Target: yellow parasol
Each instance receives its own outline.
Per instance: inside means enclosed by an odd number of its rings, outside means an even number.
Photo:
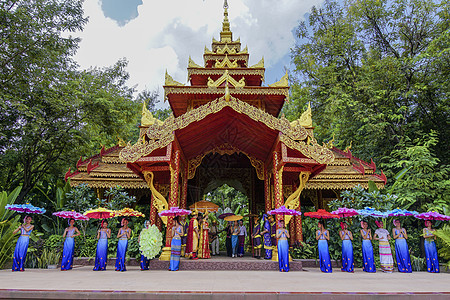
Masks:
[[[226,221],[235,221],[240,220],[244,217],[240,215],[231,215],[233,216],[228,216],[223,219]]]
[[[144,217],[146,216],[142,213],[138,211],[134,210],[130,208],[124,208],[124,209],[117,211],[115,211],[115,217],[121,216],[128,217]]]
[[[189,207],[191,210],[195,210],[195,209],[199,212],[205,213],[206,211],[211,212],[217,212],[219,208],[219,206],[210,201],[204,200],[200,201],[199,201],[189,206]]]

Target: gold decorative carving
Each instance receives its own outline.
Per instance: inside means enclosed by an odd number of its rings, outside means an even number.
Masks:
[[[306,189],[312,190],[319,189],[327,189],[346,190],[351,189],[358,185],[359,185],[365,189],[368,189],[368,183],[367,181],[349,182],[313,182],[309,181],[306,186]],[[384,183],[382,182],[375,182],[377,188],[382,189],[384,188]]]
[[[161,212],[164,210],[168,210],[169,208],[167,201],[163,196],[162,194],[158,192],[154,186],[154,176],[153,172],[149,171],[143,171],[144,177],[147,183],[148,184],[153,195],[153,204],[156,208],[159,214]],[[167,225],[167,217],[162,216],[161,218],[164,224]]]
[[[204,53],[205,54],[213,54],[215,53],[210,50],[205,46]]]
[[[197,167],[201,164],[202,160],[205,155],[206,154],[202,154],[188,161],[188,179],[190,179],[194,178]]]
[[[215,81],[210,78],[209,76],[208,80],[207,84],[209,88],[216,88],[218,87],[225,82],[230,83],[236,88],[243,88],[245,85],[245,78],[243,77],[238,81],[237,81],[232,77],[229,74],[228,70],[225,70],[224,74],[219,78]],[[228,87],[228,83],[224,86]]]
[[[176,81],[168,74],[168,73],[166,69],[165,78],[165,86],[185,86],[185,85],[181,83]]]
[[[239,95],[262,95],[266,96],[271,95],[283,95],[287,100],[289,97],[289,87],[278,87],[274,88],[260,87],[253,87],[250,89],[244,88],[239,90]],[[169,94],[179,94],[194,95],[211,94],[211,90],[203,87],[197,87],[188,86],[184,87],[165,87],[165,93],[166,99]],[[218,91],[217,91],[217,94],[223,93]]]
[[[236,53],[236,48],[233,47],[231,48],[228,47],[228,44],[224,44],[226,45],[222,48],[217,48],[216,53],[219,54],[236,54],[237,52]]]
[[[312,127],[312,112],[310,103],[309,101],[307,110],[304,112],[302,114],[299,119],[293,121],[291,124],[292,127],[299,126],[299,125],[305,127]]]
[[[333,143],[335,139],[335,135],[333,132],[333,136],[331,140],[326,143],[323,142],[323,146],[329,149],[333,149],[334,148],[334,144]]]
[[[153,117],[152,113],[148,110],[146,106],[146,102],[144,101],[142,106],[141,119],[141,126],[150,126],[155,124],[160,125],[163,123],[163,122]],[[166,75],[167,77],[167,72]]]
[[[262,57],[262,59],[256,64],[252,66],[249,67],[251,68],[264,68],[264,57]]]
[[[305,128],[298,126],[294,128],[290,126],[289,122],[281,120],[251,105],[231,96],[230,101],[224,101],[224,96],[217,99],[190,111],[176,118],[172,116],[166,119],[162,125],[154,124],[147,129],[146,136],[150,139],[143,144],[139,142],[134,145],[128,145],[120,152],[119,156],[123,162],[134,162],[141,157],[149,155],[153,150],[164,147],[174,140],[174,131],[184,128],[193,122],[199,121],[207,117],[208,115],[217,113],[228,106],[238,113],[246,115],[253,120],[265,124],[268,128],[281,132],[280,140],[292,149],[296,149],[309,158],[315,159],[317,162],[325,164],[330,163],[335,159],[332,151],[319,145],[315,139],[309,135]],[[310,143],[303,142],[308,136],[310,139]]]
[[[297,189],[289,196],[285,203],[285,207],[289,209],[295,209],[295,210],[299,207],[300,203],[299,199],[301,193],[305,187],[311,173],[307,171],[301,171],[299,175],[299,185]],[[287,225],[292,217],[292,216],[285,216],[285,221]]]
[[[289,86],[288,75],[287,70],[286,73],[279,81],[274,83],[268,86],[271,87],[287,87]]]
[[[216,60],[214,68],[238,68],[238,65],[236,60],[233,60],[233,62],[231,62],[227,54],[224,59],[220,62],[219,60]]]
[[[191,58],[189,55],[188,68],[204,68],[194,62]]]
[[[228,70],[230,75],[239,76],[260,76],[264,79],[264,70],[262,69],[243,69],[240,68],[236,69],[230,69]],[[192,75],[209,76],[213,76],[222,75],[224,71],[225,70],[219,69],[211,69],[205,68],[197,69],[193,68],[195,69],[189,69],[188,72],[188,76],[191,77]]]
[[[239,54],[248,54],[248,47],[246,46],[243,50],[238,53]]]

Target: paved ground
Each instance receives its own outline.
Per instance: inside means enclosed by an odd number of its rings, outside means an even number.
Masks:
[[[434,274],[423,272],[416,272],[409,274],[396,273],[388,274],[380,272],[369,274],[357,269],[355,273],[344,273],[339,271],[329,274],[322,273],[316,268],[307,269],[303,271],[284,273],[269,271],[180,271],[176,272],[162,271],[141,271],[136,267],[129,267],[127,272],[116,272],[111,269],[103,272],[93,272],[91,267],[77,267],[70,271],[28,269],[24,272],[12,272],[8,270],[0,270],[0,298],[24,295],[25,299],[34,296],[51,297],[46,291],[79,293],[84,291],[92,292],[97,291],[107,292],[109,291],[122,292],[122,298],[137,298],[137,293],[133,297],[123,292],[138,292],[140,296],[147,292],[155,295],[160,294],[168,296],[172,293],[178,294],[195,293],[211,294],[213,292],[236,296],[249,295],[261,292],[269,295],[292,294],[317,294],[330,293],[336,296],[341,293],[361,294],[394,294],[399,293],[405,295],[433,294],[443,299],[450,299],[450,274],[446,273]],[[18,290],[31,292],[27,296]],[[87,293],[83,296],[79,294],[78,297],[89,297]]]

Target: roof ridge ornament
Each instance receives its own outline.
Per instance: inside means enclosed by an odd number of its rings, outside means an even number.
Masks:
[[[232,60],[234,61],[232,63],[226,54],[225,57],[221,62],[218,60],[217,59],[214,67],[217,68],[238,68],[238,65],[236,60]]]
[[[237,81],[231,76],[229,74],[228,70],[225,70],[224,74],[219,78],[215,81],[209,77],[208,78],[208,88],[218,88],[222,83],[226,82],[225,88],[227,88],[229,83],[235,87],[236,88],[243,88],[245,85],[245,77],[243,77],[238,81]]]
[[[262,57],[262,59],[256,64],[252,66],[249,67],[251,68],[264,68],[264,57]],[[247,50],[247,47],[246,48]]]
[[[232,33],[230,30],[230,23],[228,17],[228,4],[227,0],[225,0],[224,3],[223,7],[224,9],[224,19],[222,23],[222,30],[220,34],[220,42],[232,42]]]
[[[295,120],[290,123],[291,127],[295,127],[301,125],[299,126],[306,127],[312,127],[312,111],[310,102],[308,102],[308,107],[302,114],[299,119]],[[334,136],[333,139],[334,141]],[[331,144],[332,146],[332,141]]]
[[[165,86],[185,86],[185,85],[181,83],[176,81],[168,74],[168,73],[166,69],[165,78]]]
[[[287,69],[285,74],[279,81],[269,85],[269,87],[288,87],[289,85],[288,74]]]
[[[143,101],[141,116],[141,126],[151,126],[155,124],[160,125],[164,122],[154,117],[151,112],[147,109],[146,102],[147,101]]]
[[[188,68],[204,68],[194,62],[190,56],[189,55]]]

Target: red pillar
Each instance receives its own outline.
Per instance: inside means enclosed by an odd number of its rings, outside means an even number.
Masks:
[[[154,197],[152,193],[151,198],[150,209],[150,213],[149,218],[151,225],[155,225],[157,222],[157,217],[158,219],[157,213],[157,209],[154,204],[153,201],[154,201]]]
[[[265,212],[271,210],[271,204],[270,185],[270,178],[266,168],[265,167],[264,174],[264,184],[265,202]]]
[[[179,183],[180,163],[180,152],[178,149],[175,153],[173,161],[174,166],[171,170],[171,183],[169,199],[168,204],[169,208],[177,206],[178,200]],[[173,222],[173,217],[168,217],[166,231],[166,247],[170,247],[171,243],[171,238]]]
[[[278,208],[284,204],[283,196],[282,179],[282,169],[280,168],[279,159],[279,153],[275,151],[273,153],[273,166],[274,188],[275,208]],[[282,220],[284,218],[280,215],[276,215],[277,227],[278,225],[278,221]]]
[[[188,183],[188,169],[187,164],[184,170],[183,182],[181,199],[180,206],[180,208],[186,209],[187,205],[187,201]]]

